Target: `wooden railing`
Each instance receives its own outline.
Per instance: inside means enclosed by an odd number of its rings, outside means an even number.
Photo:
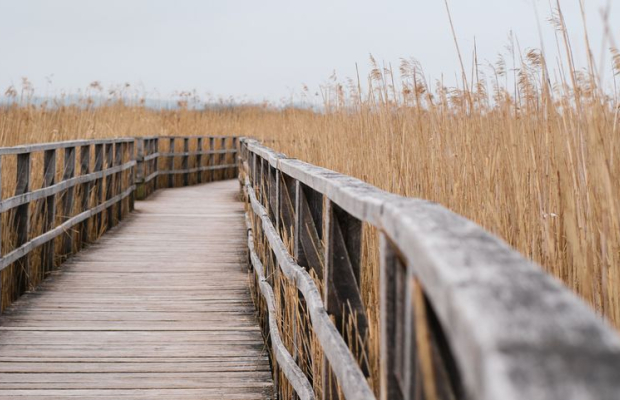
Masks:
[[[247,203],[249,261],[254,277],[252,284],[262,325],[271,350],[279,398],[324,399],[486,399],[490,400],[553,399],[613,399],[620,395],[620,337],[565,286],[497,238],[470,221],[434,203],[387,193],[356,179],[281,155],[251,139],[240,139],[240,177]],[[380,330],[371,317],[375,308],[380,308]],[[374,303],[368,305],[372,289],[381,292]],[[380,276],[367,275],[376,269]]]
[[[248,139],[185,136],[89,140],[0,148],[0,156],[3,196],[0,202],[2,249],[0,260],[2,308],[38,283],[65,259],[118,223],[133,207],[134,197],[145,198],[158,188],[181,186],[235,177],[238,169],[247,202],[248,248],[252,279],[251,287],[271,354],[280,398],[320,399],[463,399],[613,399],[620,393],[620,340],[617,334],[568,289],[495,237],[468,220],[430,202],[392,195],[358,180],[284,156]]]
[[[136,164],[133,154],[134,138],[103,140],[84,140],[0,148],[1,171],[3,176],[13,175],[11,182],[3,182],[3,191],[7,193],[0,202],[1,224],[2,230],[0,237],[6,239],[2,244],[2,256],[0,260],[2,309],[27,290],[32,289],[63,260],[69,255],[79,250],[87,241],[91,241],[112,227],[133,208],[133,169]],[[76,160],[79,153],[79,161],[76,169]]]
[[[217,180],[234,178],[237,174],[236,154],[237,138],[218,136],[154,137],[72,141],[0,148],[0,177],[5,178],[2,183],[3,193],[0,203],[0,238],[5,239],[1,244],[0,271],[0,312],[27,290],[33,289],[66,258],[113,227],[133,209],[135,198],[143,199],[161,187],[172,187]],[[163,153],[158,145],[163,141],[168,145]]]
[[[137,198],[142,199],[147,197],[158,188],[186,186],[193,184],[233,178],[237,175],[236,155],[237,151],[237,137],[231,136],[158,136],[142,138],[137,142],[138,166],[137,179],[138,185]]]

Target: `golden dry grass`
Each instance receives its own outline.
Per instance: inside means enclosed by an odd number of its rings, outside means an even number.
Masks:
[[[381,67],[374,61],[363,94],[358,80],[342,84],[334,79],[322,89],[323,109],[320,113],[302,109],[244,106],[215,110],[156,110],[126,105],[115,98],[96,108],[86,95],[79,106],[36,107],[24,101],[18,106],[0,108],[0,146],[78,138],[154,135],[252,135],[285,154],[363,179],[383,189],[400,194],[433,200],[471,219],[496,234],[565,283],[618,328],[620,322],[620,166],[617,157],[620,146],[618,93],[604,91],[593,69],[575,70],[569,44],[560,41],[569,59],[554,74],[541,52],[530,50],[512,60],[501,60],[485,72],[476,66],[470,78],[464,73],[459,89],[428,83],[418,62],[404,59],[397,70]],[[378,340],[376,235],[365,227],[363,292],[369,315],[370,331],[368,360],[374,377],[378,372]],[[614,74],[620,73],[620,53],[612,49]],[[10,182],[3,178],[4,194],[11,192]],[[559,33],[566,32],[558,16]],[[514,63],[513,72],[505,64]],[[308,373],[316,366],[307,365]]]

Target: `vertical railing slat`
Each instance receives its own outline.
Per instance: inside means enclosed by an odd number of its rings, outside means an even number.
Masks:
[[[116,142],[115,145],[114,166],[117,167],[121,166],[123,163],[123,158],[125,143],[121,142]],[[122,189],[122,185],[123,181],[122,177],[123,173],[120,171],[115,173],[114,188],[114,192],[113,196],[121,195]],[[122,208],[123,201],[118,201],[113,207],[115,211],[115,218],[114,225],[118,224],[118,223],[122,218]]]
[[[215,140],[213,137],[209,137],[209,166],[212,167],[212,168],[209,175],[210,177],[210,182],[213,182],[215,178],[215,171],[213,168],[215,165],[215,155],[212,153],[214,152]]]
[[[114,174],[111,174],[106,177],[105,182],[105,201],[109,200],[113,197],[114,181]],[[113,143],[105,144],[105,163],[104,170],[111,168],[113,165]],[[106,218],[105,231],[109,230],[113,225],[113,207],[108,207],[106,210]]]
[[[197,138],[197,143],[196,164],[196,168],[198,168],[197,175],[197,183],[199,184],[203,182],[203,171],[199,169],[202,168],[202,160],[203,144],[203,140],[202,136]]]
[[[184,153],[182,157],[182,169],[187,171],[183,173],[183,186],[188,186],[190,181],[190,174],[188,170],[189,168],[189,139],[190,138],[187,137],[183,138],[183,151]]]
[[[128,142],[128,147],[129,161],[132,162],[136,160],[135,151],[135,141]],[[136,177],[136,166],[134,165],[129,172],[129,183],[128,183],[130,187],[135,185]],[[129,201],[129,212],[134,211],[136,196],[136,190],[135,187],[130,196]]]
[[[159,156],[150,161],[152,164],[151,169],[151,173],[156,173],[159,169]],[[153,154],[159,153],[159,138],[154,138],[151,144],[152,146],[152,150]],[[158,180],[157,178],[152,180],[152,186],[151,193],[158,189]]]
[[[44,168],[43,187],[48,187],[54,185],[56,180],[56,158],[57,152],[55,148],[44,152]],[[50,195],[45,198],[44,211],[43,232],[46,232],[54,228],[56,220],[56,195]],[[41,268],[44,276],[54,269],[54,261],[55,251],[54,240],[46,243],[42,246],[41,261]]]
[[[64,155],[64,162],[63,181],[73,178],[75,174],[76,148],[74,146],[65,148]],[[74,206],[74,187],[70,187],[65,191],[62,204],[62,218],[63,222],[71,218]],[[68,229],[63,236],[62,251],[63,260],[64,259],[71,254],[73,247],[73,229]]]
[[[150,141],[148,139],[138,138],[136,140],[136,147],[137,151],[136,160],[137,164],[135,168],[136,172],[136,181],[138,182],[138,186],[136,190],[137,194],[137,199],[142,200],[148,196],[148,193],[146,192],[148,183],[143,182],[148,176],[148,167],[149,161],[144,160],[145,155],[150,155],[148,150]]]
[[[29,210],[30,202],[17,207],[14,216],[14,231],[16,235],[16,241],[15,248],[18,248],[28,241],[29,230],[30,226],[30,215]],[[29,192],[30,188],[31,153],[24,153],[17,156],[17,170],[15,195],[20,195]],[[29,255],[25,255],[15,263],[16,273],[16,281],[17,295],[24,293],[28,288],[31,272],[29,269]]]
[[[90,145],[84,145],[80,147],[80,175],[85,175],[90,173]],[[81,211],[83,212],[89,210],[91,182],[86,182],[81,185]],[[78,247],[79,250],[85,243],[87,239],[90,223],[90,219],[87,219],[80,224],[80,241]]]
[[[95,157],[94,172],[99,172],[103,170],[104,156],[104,144],[95,144]],[[103,178],[99,178],[95,180],[95,206],[102,204],[104,195],[103,190],[103,182],[104,182]],[[95,214],[94,223],[94,236],[93,241],[97,238],[101,232],[103,228],[103,212]]]
[[[175,139],[170,137],[169,142],[169,152],[170,154],[168,158],[168,170],[173,172],[174,168],[174,164],[175,156],[173,155],[175,152]],[[168,177],[168,187],[170,188],[174,187],[174,174],[169,174]]]

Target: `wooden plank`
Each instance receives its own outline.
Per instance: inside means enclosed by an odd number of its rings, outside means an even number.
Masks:
[[[34,292],[27,293],[12,305],[0,321],[0,398],[161,398],[273,399],[273,386],[269,361],[248,288],[244,253],[247,246],[243,204],[236,201],[238,185],[235,180],[155,192],[148,201],[136,203],[136,212],[105,235],[96,243],[76,254]],[[98,210],[107,209],[105,201]]]

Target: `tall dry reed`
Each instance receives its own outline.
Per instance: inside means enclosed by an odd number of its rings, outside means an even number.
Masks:
[[[602,87],[592,62],[588,69],[576,69],[561,12],[553,17],[559,33],[558,47],[564,52],[563,60],[548,62],[541,51],[530,50],[484,68],[476,63],[471,74],[465,72],[458,88],[444,86],[441,82],[429,82],[416,60],[403,60],[398,68],[384,67],[371,59],[372,70],[362,86],[357,79],[341,83],[335,79],[321,89],[322,111],[261,106],[243,106],[218,109],[194,110],[184,106],[176,110],[153,110],[140,105],[127,105],[116,96],[96,107],[90,96],[101,95],[100,85],[94,84],[84,94],[79,105],[34,105],[27,100],[33,93],[27,84],[20,90],[12,88],[6,93],[16,99],[16,105],[0,108],[0,142],[2,146],[77,138],[166,134],[232,134],[258,137],[279,151],[359,178],[394,193],[434,200],[473,220],[499,236],[561,280],[591,304],[595,310],[620,328],[620,165],[616,157],[620,148],[618,92]],[[612,64],[606,69],[620,73],[620,55],[612,40]],[[10,181],[3,179],[3,197],[12,192]]]

